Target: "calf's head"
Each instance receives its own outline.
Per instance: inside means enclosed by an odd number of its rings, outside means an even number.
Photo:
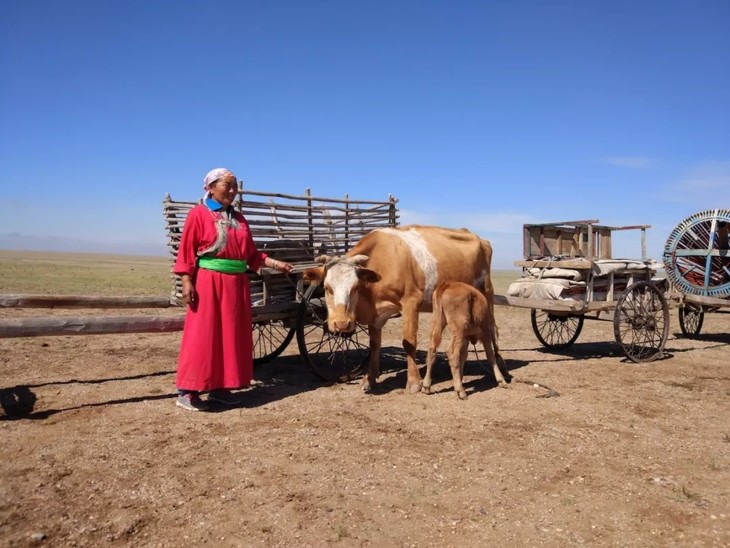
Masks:
[[[379,281],[380,277],[377,273],[362,266],[368,261],[368,255],[357,255],[350,257],[330,257],[325,254],[315,259],[324,266],[307,269],[303,273],[304,281],[323,284],[327,309],[327,317],[328,327],[331,332],[349,333],[354,331],[356,322],[356,311],[359,295],[359,291],[365,284]]]

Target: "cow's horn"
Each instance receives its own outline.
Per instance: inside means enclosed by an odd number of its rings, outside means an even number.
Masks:
[[[369,257],[366,255],[362,254],[358,254],[348,258],[347,262],[355,265],[360,266],[364,264],[368,261]]]

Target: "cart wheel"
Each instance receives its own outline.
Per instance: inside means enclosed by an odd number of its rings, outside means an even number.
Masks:
[[[286,348],[294,336],[295,332],[295,328],[286,326],[282,320],[258,322],[252,324],[253,347],[254,365],[259,365],[270,361],[279,356]]]
[[[627,357],[634,362],[650,362],[662,356],[669,330],[669,314],[667,301],[663,295],[652,283],[645,281],[640,281],[627,288],[618,299],[614,317],[614,333],[617,342]]]
[[[343,334],[330,332],[327,326],[327,310],[321,285],[312,285],[307,290],[303,298],[299,309],[296,328],[297,342],[302,359],[322,379],[333,382],[346,382],[360,376],[367,364],[370,351],[368,330],[365,326],[357,325],[353,333]]]
[[[531,309],[531,321],[534,333],[540,342],[546,347],[552,349],[562,349],[568,347],[573,344],[578,337],[582,329],[584,322],[584,317],[581,315],[576,316],[572,315],[560,315],[541,310]]]
[[[679,308],[678,311],[679,322],[682,333],[689,338],[697,337],[700,333],[703,324],[704,316],[704,311],[701,310],[690,305],[686,305]]]

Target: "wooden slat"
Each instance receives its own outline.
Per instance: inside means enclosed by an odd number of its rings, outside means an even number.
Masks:
[[[102,317],[98,316],[76,317],[44,317],[0,319],[0,338],[11,338],[40,336],[133,333],[168,332],[183,330],[185,315],[178,316],[124,316]]]
[[[549,310],[552,311],[577,312],[583,312],[586,308],[586,304],[582,301],[573,301],[524,298],[494,294],[494,305],[509,306],[523,308]]]
[[[553,261],[545,260],[525,260],[515,261],[514,264],[517,267],[534,268],[532,267],[543,268],[550,267],[559,268],[578,269],[576,270],[587,269],[592,269],[594,265],[593,261],[589,261],[585,259],[580,260],[576,259],[570,259],[566,260]]]
[[[128,297],[122,296],[118,297],[110,296],[66,296],[44,295],[0,294],[0,307],[5,308],[15,307],[20,308],[166,308],[172,306],[170,296],[148,296]]]

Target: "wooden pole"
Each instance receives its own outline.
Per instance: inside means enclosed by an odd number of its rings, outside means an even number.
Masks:
[[[345,208],[345,218],[344,222],[345,238],[345,252],[349,251],[350,247],[350,241],[349,220],[350,222],[349,215],[349,210],[350,206],[349,201],[349,194],[345,194],[345,201],[346,199]]]
[[[0,320],[0,338],[8,338],[65,335],[80,335],[130,333],[156,333],[181,331],[184,325],[185,315],[176,316],[123,316],[101,317],[97,316],[79,317],[47,317],[4,319]]]
[[[170,297],[166,296],[83,296],[32,295],[18,294],[0,294],[0,308],[167,308],[173,306]]]
[[[314,250],[314,227],[312,207],[311,191],[309,187],[305,189],[306,198],[306,202],[308,225],[308,231],[309,249]]]

